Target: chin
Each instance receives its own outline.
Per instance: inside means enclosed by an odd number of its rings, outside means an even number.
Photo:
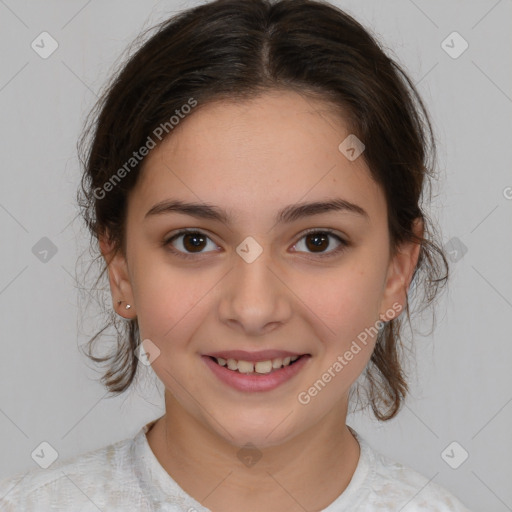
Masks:
[[[257,448],[262,449],[280,445],[289,440],[299,433],[297,424],[293,418],[295,416],[288,411],[284,414],[262,414],[261,411],[251,411],[254,413],[236,414],[236,413],[229,417],[223,416],[219,421],[220,425],[217,423],[211,425],[215,432],[226,441],[236,447],[242,448],[249,444],[253,445]]]

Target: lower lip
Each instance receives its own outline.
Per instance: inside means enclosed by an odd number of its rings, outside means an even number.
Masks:
[[[214,361],[208,356],[201,356],[207,365],[212,371],[221,381],[234,388],[241,391],[257,392],[273,390],[285,382],[289,380],[299,372],[307,362],[310,357],[309,355],[302,356],[292,364],[267,374],[255,375],[249,375],[230,370],[226,367],[221,366]]]

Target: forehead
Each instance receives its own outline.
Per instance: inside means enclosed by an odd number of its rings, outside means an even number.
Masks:
[[[241,220],[273,212],[288,204],[337,197],[362,205],[371,217],[385,212],[385,199],[379,186],[372,179],[362,157],[350,162],[337,146],[351,133],[344,121],[328,103],[303,97],[295,92],[272,92],[247,101],[240,102],[220,101],[200,106],[184,119],[162,143],[148,154],[132,202],[136,208],[148,210],[155,203],[172,198],[218,205],[230,211]]]

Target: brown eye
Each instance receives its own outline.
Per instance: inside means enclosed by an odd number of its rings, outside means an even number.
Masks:
[[[319,232],[314,234],[310,234],[306,236],[306,245],[308,249],[314,252],[322,252],[327,249],[328,249],[329,245],[329,235],[323,232]]]
[[[330,231],[326,230],[314,230],[305,234],[294,247],[297,251],[302,252],[299,248],[302,244],[305,248],[305,252],[316,254],[320,256],[329,256],[337,253],[345,249],[348,244],[342,238]]]
[[[209,243],[213,247],[214,251],[217,247],[206,234],[198,231],[180,231],[166,241],[164,242],[164,246],[170,246],[171,251],[181,256],[186,257],[196,254],[201,254],[205,252],[214,252],[212,251],[206,251],[203,249],[207,248]]]
[[[183,245],[186,250],[192,252],[198,251],[199,252],[204,248],[207,237],[199,233],[188,233],[183,236]]]

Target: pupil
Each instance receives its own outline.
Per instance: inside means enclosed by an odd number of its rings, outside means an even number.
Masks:
[[[188,251],[191,247],[193,249],[196,248],[201,248],[201,244],[205,243],[204,242],[205,237],[200,234],[195,233],[197,234],[188,234],[184,236],[184,245]],[[189,248],[190,243],[189,243],[192,239],[193,241],[190,247]]]
[[[321,244],[326,242],[327,241],[328,243],[328,238],[326,234],[323,233],[319,234],[310,235],[308,240],[314,240],[312,247],[314,249],[316,249],[321,248]],[[312,248],[308,246],[308,248],[310,248],[311,249]]]

